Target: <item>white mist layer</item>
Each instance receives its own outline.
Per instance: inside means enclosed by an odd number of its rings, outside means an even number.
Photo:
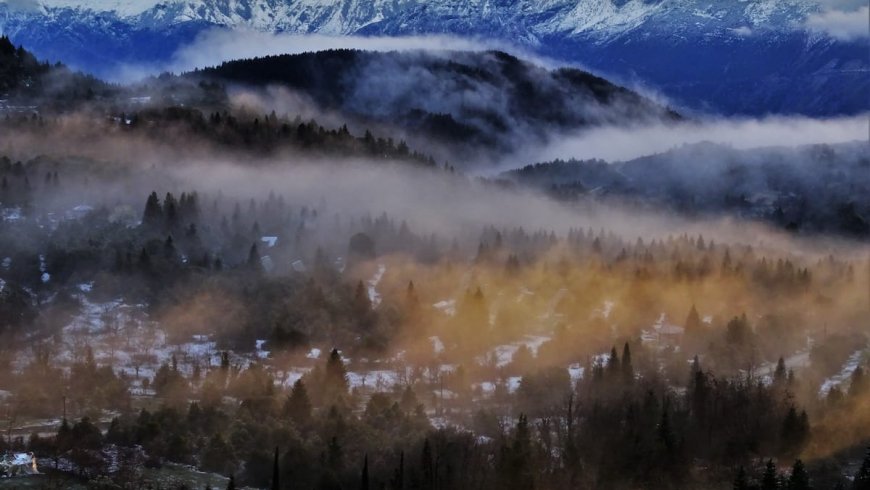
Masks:
[[[542,148],[533,149],[522,155],[522,165],[535,162],[545,162],[557,159],[602,159],[610,162],[623,161],[664,152],[683,145],[707,142],[728,145],[736,149],[748,149],[764,147],[793,147],[816,144],[833,144],[857,141],[867,141],[870,136],[870,118],[866,115],[827,119],[817,119],[802,117],[771,117],[763,119],[727,119],[697,123],[647,125],[642,127],[605,127],[588,130],[572,135],[553,138],[551,143]]]

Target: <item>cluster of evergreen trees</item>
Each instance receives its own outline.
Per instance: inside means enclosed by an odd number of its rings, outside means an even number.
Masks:
[[[292,149],[329,156],[354,157],[405,162],[431,167],[435,166],[434,158],[411,150],[404,141],[396,141],[391,137],[376,137],[368,130],[361,136],[352,135],[345,124],[337,129],[327,129],[314,120],[304,121],[298,116],[294,119],[279,116],[274,112],[260,116],[230,113],[225,110],[206,114],[196,108],[172,106],[137,110],[133,112],[122,113],[113,120],[125,131],[145,133],[160,141],[179,141],[180,136],[184,138],[196,137],[204,141],[230,148],[247,150],[257,154],[267,154],[284,149]]]
[[[870,453],[850,481],[831,463],[806,465],[796,457],[806,443],[810,428],[804,414],[791,404],[790,382],[778,375],[772,386],[740,379],[718,379],[695,363],[688,389],[681,395],[645,369],[635,370],[628,344],[620,356],[615,348],[594,374],[571,388],[570,384],[552,404],[540,402],[541,391],[532,391],[539,404],[533,417],[520,412],[508,429],[499,421],[490,432],[483,428],[495,413],[482,411],[475,415],[475,432],[433,428],[425,405],[418,396],[424,385],[398,387],[391,392],[363,395],[349,389],[346,368],[340,354],[334,349],[325,361],[286,391],[276,387],[270,375],[256,364],[244,369],[232,368],[225,355],[221,365],[187,379],[174,364],[165,366],[155,379],[165,404],[159,409],[124,410],[103,433],[88,417],[72,423],[64,419],[55,437],[32,436],[28,441],[14,440],[8,449],[34,451],[42,456],[42,469],[66,468],[84,479],[100,478],[122,488],[138,480],[143,466],[157,468],[167,463],[192,464],[203,470],[232,476],[230,485],[243,484],[257,487],[331,489],[346,488],[443,489],[477,488],[488,489],[637,488],[724,488],[733,478],[733,489],[823,489],[819,482],[830,482],[831,488],[865,490],[870,479]],[[522,408],[523,390],[533,390],[532,383],[553,384],[539,376],[530,376],[511,405]],[[172,382],[185,384],[175,396],[163,391]]]

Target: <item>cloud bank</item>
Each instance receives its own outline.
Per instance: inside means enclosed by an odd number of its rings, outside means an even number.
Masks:
[[[563,137],[555,137],[549,145],[527,152],[519,166],[534,162],[543,162],[558,159],[601,159],[609,161],[623,161],[666,151],[679,146],[707,141],[714,143],[729,145],[737,149],[747,149],[772,146],[787,146],[791,147],[813,144],[830,144],[867,140],[870,135],[870,120],[866,114],[861,116],[826,119],[769,117],[764,119],[734,119],[678,124],[661,124],[638,127],[602,127]]]

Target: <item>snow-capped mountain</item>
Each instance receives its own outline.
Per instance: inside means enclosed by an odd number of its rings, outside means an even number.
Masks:
[[[118,21],[137,28],[167,29],[190,22],[237,27],[243,26],[264,31],[333,34],[353,34],[368,30],[387,33],[429,32],[484,34],[506,39],[506,34],[521,34],[520,40],[533,43],[552,35],[588,36],[603,41],[646,26],[663,28],[678,36],[680,31],[739,30],[737,34],[756,27],[783,29],[792,28],[809,14],[821,8],[814,0],[549,0],[494,1],[490,0],[368,0],[4,0],[7,18],[40,16],[45,21],[58,21],[77,17],[84,21]]]
[[[121,64],[149,63],[158,65],[171,59],[178,50],[212,29],[242,29],[273,33],[382,36],[443,34],[510,43],[556,59],[577,63],[627,82],[641,82],[690,107],[732,113],[799,112],[809,114],[855,113],[870,109],[867,37],[843,40],[806,28],[807,19],[825,9],[817,0],[161,0],[0,0],[0,30],[42,57],[60,60],[105,76]]]

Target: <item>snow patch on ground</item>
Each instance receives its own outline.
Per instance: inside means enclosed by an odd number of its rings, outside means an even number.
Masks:
[[[255,354],[258,359],[268,359],[270,355],[270,351],[263,350],[263,348],[267,341],[265,340],[256,340],[255,342],[256,350]]]
[[[437,336],[428,337],[432,344],[435,355],[436,354],[440,354],[444,352],[445,348],[443,341]]]
[[[306,354],[306,358],[311,359],[319,359],[322,353],[321,349],[317,348],[313,348]]]
[[[609,319],[615,305],[615,302],[607,300],[608,301],[604,301],[603,307],[601,311],[602,315],[604,319]]]
[[[448,316],[454,316],[456,313],[456,300],[452,299],[448,300],[444,300],[433,304],[433,307]]]
[[[380,304],[382,299],[376,288],[382,279],[386,271],[386,265],[380,263],[376,272],[372,278],[368,280],[368,296],[373,308],[376,308]]]
[[[4,221],[10,222],[14,222],[19,221],[23,219],[23,215],[20,207],[15,207],[13,208],[5,208],[0,211],[0,217]]]
[[[312,370],[313,368],[295,367],[285,371],[280,371],[276,372],[276,385],[280,385],[287,389],[292,389],[293,385],[304,376]]]
[[[585,368],[578,363],[573,364],[569,365],[567,369],[569,374],[572,384],[576,384],[576,383],[584,378]]]
[[[348,385],[351,389],[368,388],[377,391],[388,391],[400,384],[400,373],[390,370],[374,370],[365,372],[347,372]]]
[[[522,381],[522,376],[513,376],[506,379],[506,386],[508,393],[512,394],[516,393],[521,385]]]
[[[483,394],[488,395],[493,394],[496,390],[497,385],[493,382],[489,381],[484,381],[477,385]]]
[[[261,236],[261,241],[265,243],[270,248],[274,247],[278,241],[278,237],[276,236]]]
[[[526,346],[535,356],[540,346],[552,339],[548,336],[542,336],[526,335],[522,340],[508,344],[496,346],[485,355],[476,360],[481,364],[485,364],[491,360],[494,360],[497,367],[502,367],[511,363],[514,355],[521,346]]]

